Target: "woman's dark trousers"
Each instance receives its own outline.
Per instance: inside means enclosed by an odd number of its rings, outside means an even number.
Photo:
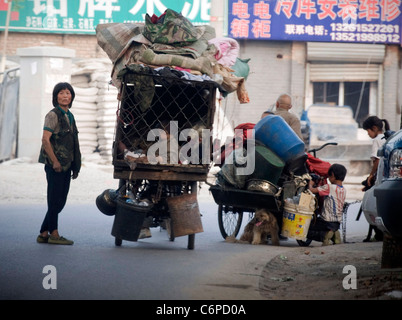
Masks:
[[[47,231],[51,233],[58,228],[58,215],[62,210],[66,203],[67,197],[69,190],[71,178],[71,170],[67,170],[66,172],[57,172],[51,167],[45,164],[45,169],[47,181],[47,198],[48,210],[45,217],[40,230],[40,233]]]

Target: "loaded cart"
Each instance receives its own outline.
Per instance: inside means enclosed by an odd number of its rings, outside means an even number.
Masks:
[[[136,241],[151,227],[161,226],[167,230],[171,240],[180,236],[188,235],[188,248],[193,250],[195,234],[202,231],[196,193],[198,181],[206,181],[210,167],[212,152],[212,130],[217,92],[228,94],[235,92],[241,104],[249,101],[243,74],[248,68],[247,63],[237,58],[239,47],[236,40],[217,38],[214,28],[208,25],[193,26],[191,22],[181,14],[169,9],[159,16],[145,14],[145,22],[131,23],[115,23],[97,24],[96,31],[98,43],[113,63],[111,82],[119,91],[113,147],[114,178],[119,180],[118,190],[106,190],[96,199],[97,206],[103,213],[114,216],[112,231],[116,245],[121,245],[123,240]]]
[[[250,182],[247,190],[241,190],[225,185],[212,185],[209,190],[211,191],[215,201],[218,205],[218,219],[219,229],[223,238],[225,239],[230,236],[236,237],[240,230],[245,212],[249,214],[249,221],[252,218],[257,208],[264,208],[274,215],[280,228],[282,235],[295,239],[300,246],[310,245],[311,241],[306,244],[307,238],[307,234],[313,214],[313,210],[309,208],[304,208],[289,202],[285,197],[293,198],[295,194],[301,193],[304,187],[298,187],[296,183],[291,181],[286,182],[282,188],[275,185],[265,180],[254,180]]]
[[[180,236],[188,235],[188,249],[194,249],[195,234],[203,231],[197,200],[197,181],[206,181],[209,169],[212,149],[210,135],[215,109],[216,83],[210,80],[198,81],[179,78],[170,68],[153,69],[149,67],[135,64],[125,67],[118,75],[121,82],[120,100],[117,115],[113,153],[114,178],[119,180],[119,191],[105,193],[100,201],[109,199],[116,204],[112,234],[115,238],[115,244],[119,246],[123,240],[138,241],[141,229],[160,226],[166,229],[171,241]]]
[[[330,164],[315,157],[317,151],[328,145],[336,145],[336,143],[328,143],[317,149],[313,149],[305,153],[303,143],[281,117],[273,115],[261,119],[254,127],[255,135],[242,134],[242,139],[250,142],[246,147],[245,143],[229,145],[228,152],[222,152],[225,160],[218,173],[215,185],[210,185],[210,190],[218,207],[218,223],[221,234],[224,239],[237,236],[242,225],[244,213],[249,213],[250,222],[257,209],[263,208],[275,217],[282,236],[295,239],[300,246],[308,246],[313,240],[307,237],[311,225],[315,225],[316,215],[320,213],[321,205],[321,199],[317,199],[308,189],[309,181],[313,180],[316,185],[324,184],[328,175]],[[235,172],[252,158],[256,168],[247,175],[240,176]]]

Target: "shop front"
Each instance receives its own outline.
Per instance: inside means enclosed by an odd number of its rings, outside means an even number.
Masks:
[[[249,116],[248,122],[257,119],[259,113],[272,106],[277,96],[284,92],[290,93],[294,99],[292,111],[299,115],[311,105],[318,104],[333,106],[349,106],[352,110],[354,119],[359,127],[369,114],[389,119],[392,129],[399,129],[401,120],[401,101],[398,101],[398,93],[402,88],[399,79],[401,75],[399,62],[400,58],[402,9],[401,1],[371,1],[369,7],[366,1],[264,1],[228,0],[228,36],[240,41],[242,57],[250,58],[251,72],[247,84],[250,94],[250,106],[246,112],[239,107],[236,112],[243,120]],[[262,82],[265,86],[264,95],[259,94]]]

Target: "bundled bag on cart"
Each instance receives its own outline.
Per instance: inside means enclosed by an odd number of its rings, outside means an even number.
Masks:
[[[174,44],[178,44],[197,41],[201,37],[202,33],[197,28],[193,26],[191,22],[181,14],[170,9],[167,9],[161,16],[157,17],[156,15],[150,16],[146,13],[145,20],[145,25],[143,33],[144,36],[153,43]]]
[[[233,150],[246,146],[247,142],[247,139],[252,139],[253,137],[251,129],[253,129],[255,125],[256,124],[250,123],[244,123],[240,124],[234,128],[235,134],[233,138],[231,143],[226,144],[221,147],[220,162],[216,165],[221,167],[224,163],[226,158],[231,154]]]
[[[321,160],[321,159],[315,157],[310,154],[307,154],[308,157],[306,161],[306,164],[310,172],[315,173],[320,176],[324,178],[328,178],[328,171],[331,165],[329,162]]]

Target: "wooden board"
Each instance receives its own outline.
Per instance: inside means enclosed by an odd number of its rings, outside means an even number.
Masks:
[[[176,237],[198,233],[203,232],[203,230],[196,192],[192,194],[186,194],[174,197],[170,197],[166,199],[168,204],[170,215],[172,222],[172,229],[174,237]]]
[[[136,170],[132,171],[114,171],[114,179],[135,180],[151,180],[174,181],[206,181],[207,177],[207,174],[193,173],[187,173],[168,171],[169,170],[161,171],[143,171]]]

